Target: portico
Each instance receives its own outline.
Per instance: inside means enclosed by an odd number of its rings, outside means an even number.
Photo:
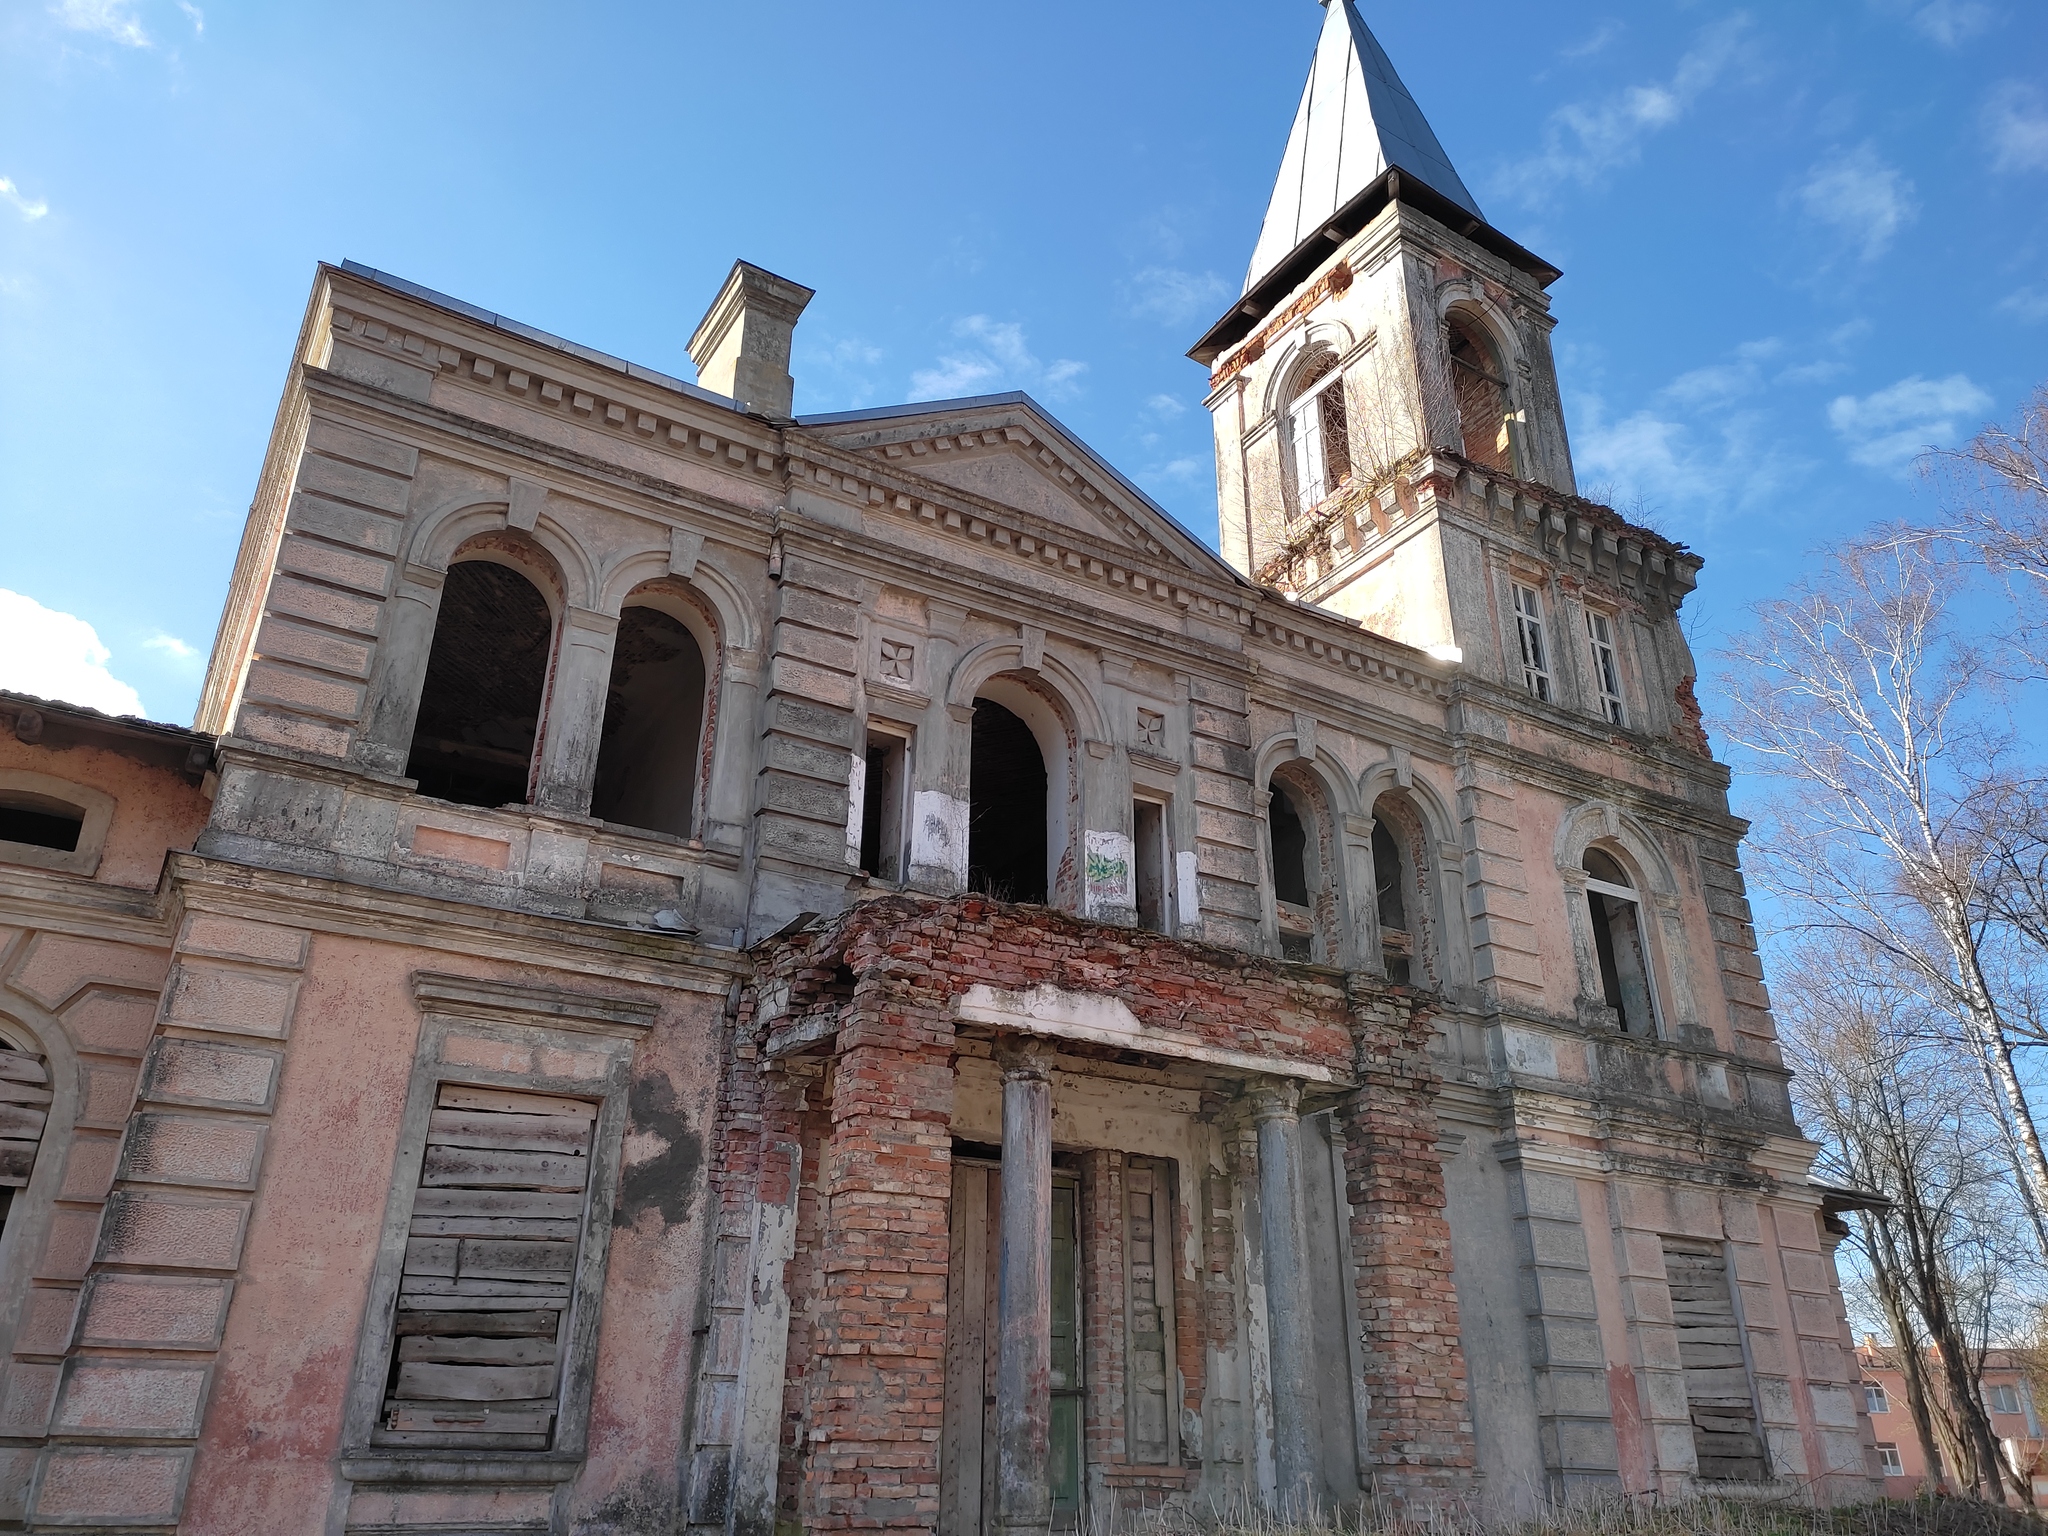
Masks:
[[[813,1529],[857,1514],[899,1528],[1008,1536],[1190,1499],[1241,1496],[1293,1513],[1354,1503],[1370,1488],[1444,1486],[1470,1458],[1456,1355],[1411,1359],[1408,1324],[1418,1308],[1447,1306],[1448,1242],[1439,1211],[1375,1161],[1429,1125],[1421,1015],[1396,988],[1363,995],[1339,973],[1232,962],[1199,947],[970,898],[909,911],[863,911],[779,957],[790,985],[771,1015],[747,1022],[789,1089],[780,1092],[820,1183],[812,1234],[826,1297],[801,1352],[793,1328],[787,1382],[803,1406],[801,1517]],[[1419,1257],[1435,1272],[1389,1287],[1384,1276]],[[1346,1360],[1345,1371],[1318,1372],[1320,1353]],[[1414,1247],[1434,1227],[1438,1249]]]

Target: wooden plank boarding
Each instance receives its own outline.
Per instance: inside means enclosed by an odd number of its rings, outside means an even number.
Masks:
[[[563,1344],[586,1202],[596,1105],[562,1097],[442,1084],[430,1122],[401,1277],[383,1414],[373,1437],[378,1445],[545,1450],[552,1441]]]
[[[1769,1468],[1758,1429],[1752,1385],[1724,1256],[1717,1245],[1665,1240],[1664,1257],[1698,1467],[1698,1476],[1705,1481],[1764,1482]]]

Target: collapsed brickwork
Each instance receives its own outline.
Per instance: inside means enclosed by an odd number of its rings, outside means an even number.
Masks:
[[[991,992],[1118,1001],[1130,1019],[1125,1045],[1091,1036],[1060,1040],[1059,1080],[1086,1077],[1106,1064],[1142,1076],[1164,1043],[1215,1055],[1194,1083],[1200,1121],[1221,1128],[1215,1165],[1183,1170],[1170,1245],[1186,1262],[1161,1261],[1182,1314],[1201,1323],[1178,1336],[1172,1416],[1200,1425],[1173,1463],[1128,1460],[1121,1356],[1129,1337],[1112,1322],[1126,1264],[1108,1229],[1122,1208],[1124,1148],[1076,1144],[1096,1235],[1082,1312],[1104,1320],[1091,1362],[1101,1381],[1086,1427],[1104,1489],[1137,1491],[1132,1508],[1187,1490],[1223,1497],[1246,1489],[1247,1468],[1223,1458],[1205,1485],[1200,1447],[1237,1439],[1207,1387],[1241,1353],[1250,1302],[1233,1235],[1244,1215],[1236,1184],[1257,1161],[1239,1148],[1247,1086],[1311,1069],[1315,1093],[1341,1116],[1351,1239],[1376,1491],[1394,1499],[1461,1490],[1474,1463],[1454,1296],[1441,1284],[1451,1259],[1437,1146],[1429,998],[1366,980],[971,897],[936,904],[891,898],[865,903],[821,931],[769,946],[738,1017],[723,1116],[730,1129],[711,1179],[728,1211],[786,1205],[789,1157],[764,1157],[766,1147],[799,1147],[803,1164],[827,1170],[815,1202],[797,1211],[795,1252],[817,1257],[786,1360],[776,1513],[809,1529],[930,1528],[939,1511],[940,1445],[945,1412],[950,1173],[960,1059],[985,1060],[1004,1031],[987,1009],[963,1021],[960,1004]],[[700,1388],[699,1415],[706,1424],[735,1415],[717,1379]],[[731,1347],[714,1337],[706,1358],[728,1358]],[[725,1510],[698,1509],[699,1523],[719,1524]]]

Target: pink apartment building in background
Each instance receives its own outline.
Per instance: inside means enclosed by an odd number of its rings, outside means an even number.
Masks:
[[[1876,1441],[1876,1449],[1887,1497],[1906,1498],[1919,1492],[1927,1479],[1927,1466],[1908,1405],[1904,1373],[1891,1363],[1891,1353],[1867,1336],[1857,1350],[1866,1408]],[[1979,1383],[1995,1436],[2010,1466],[2028,1480],[2035,1509],[2048,1509],[2048,1451],[2025,1363],[2012,1352],[1994,1349],[1987,1353]]]

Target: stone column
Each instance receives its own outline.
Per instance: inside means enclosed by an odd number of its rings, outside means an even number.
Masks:
[[[562,616],[556,662],[541,724],[540,763],[533,803],[544,810],[586,816],[591,804],[618,617],[570,606]]]
[[[1000,1274],[995,1421],[997,1441],[997,1526],[1000,1533],[1042,1533],[1050,1526],[1051,1504],[1048,1478],[1051,1346],[1051,1048],[1037,1041],[1007,1042],[998,1059],[1004,1072]]]
[[[1269,1326],[1278,1511],[1284,1518],[1305,1517],[1317,1507],[1320,1477],[1319,1434],[1314,1378],[1314,1346],[1300,1152],[1299,1089],[1289,1081],[1257,1084],[1248,1095],[1258,1134],[1262,1232]]]

